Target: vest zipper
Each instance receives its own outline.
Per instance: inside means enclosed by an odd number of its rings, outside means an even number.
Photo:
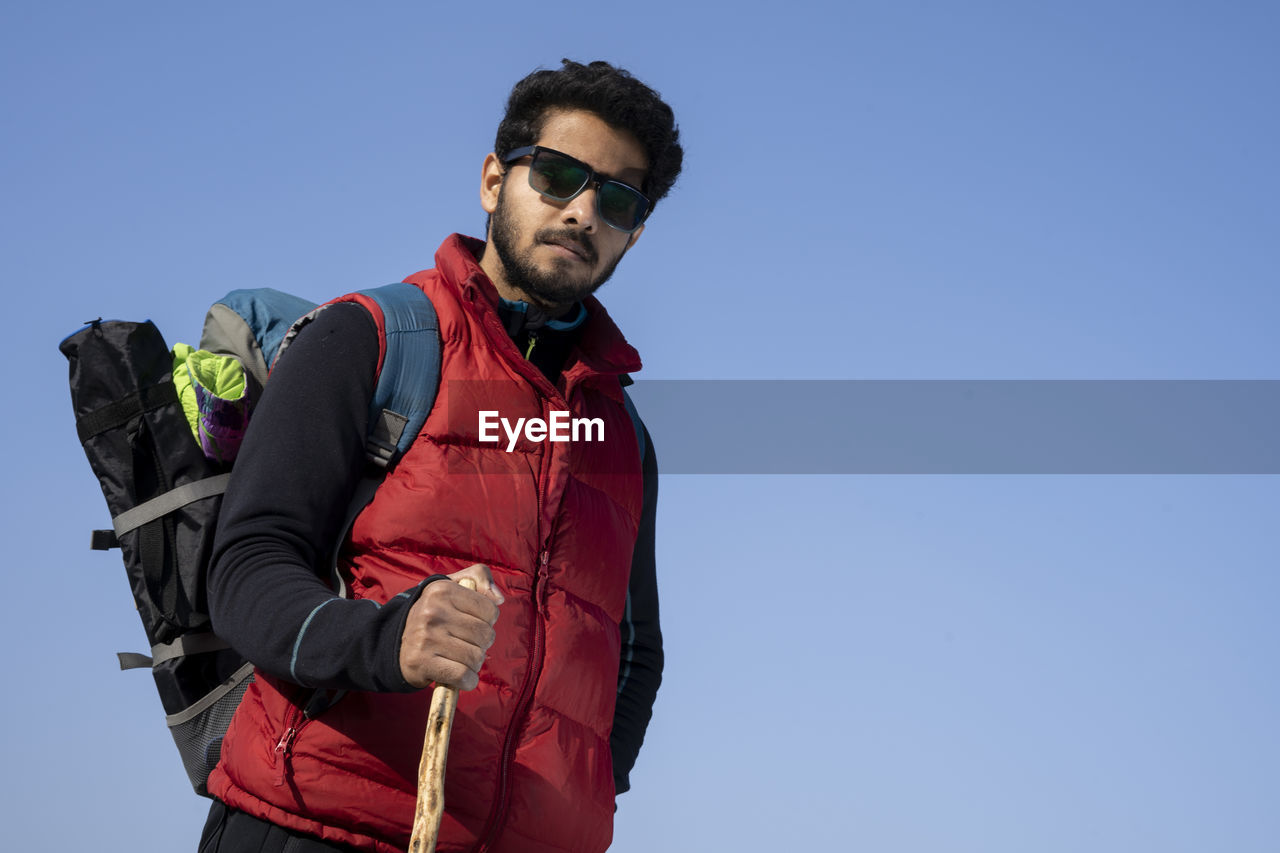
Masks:
[[[550,553],[545,549],[540,552],[534,588],[534,610],[535,620],[533,640],[524,688],[521,693],[511,722],[507,730],[501,755],[498,791],[490,819],[490,828],[482,842],[476,849],[477,853],[486,853],[495,842],[504,825],[508,805],[511,769],[518,735],[523,726],[533,698],[542,667],[545,650],[546,570]]]
[[[546,536],[534,566],[533,604],[534,610],[533,634],[525,680],[505,736],[500,760],[498,789],[488,821],[488,830],[482,836],[482,841],[473,849],[475,853],[489,853],[504,828],[510,793],[510,777],[518,736],[524,725],[529,712],[544,663],[546,622],[548,616],[547,597],[549,558],[552,530],[544,530],[544,516],[548,501],[548,493],[554,454],[548,450],[543,456],[538,487],[536,491],[536,508],[540,534]],[[544,416],[550,407],[550,400],[543,400]]]
[[[535,599],[537,612],[545,621],[549,616],[546,603],[548,586],[547,579],[547,573],[549,558],[549,551],[543,550],[540,555],[540,559],[542,575],[541,579],[542,583],[535,590]],[[541,622],[537,623],[541,626]]]

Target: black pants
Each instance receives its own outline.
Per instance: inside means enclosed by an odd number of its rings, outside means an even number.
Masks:
[[[214,800],[200,842],[199,853],[349,853],[353,848],[328,842],[286,829],[225,806],[221,801]]]

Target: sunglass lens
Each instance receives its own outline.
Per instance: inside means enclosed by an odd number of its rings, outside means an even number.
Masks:
[[[589,173],[578,164],[545,152],[539,152],[531,165],[530,174],[530,184],[534,189],[543,194],[556,199],[565,200],[574,196],[583,188],[589,177]]]
[[[603,219],[621,230],[627,231],[634,230],[642,221],[647,208],[647,201],[632,189],[615,183],[604,183],[600,189],[599,200],[600,212]]]

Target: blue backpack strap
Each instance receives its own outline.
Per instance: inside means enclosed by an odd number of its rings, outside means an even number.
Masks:
[[[383,362],[370,406],[370,425],[366,445],[367,456],[375,466],[357,485],[347,509],[337,542],[345,541],[356,518],[368,504],[382,481],[386,468],[406,451],[420,432],[437,396],[441,371],[441,348],[438,319],[434,307],[424,292],[412,284],[396,283],[354,294],[356,301],[372,300],[381,312],[385,346]],[[340,547],[332,556],[330,566],[335,589],[344,598],[347,594],[345,581],[338,565]]]
[[[441,369],[441,349],[438,319],[434,307],[424,292],[414,285],[400,282],[360,292],[377,304],[382,313],[385,344],[383,364],[370,405],[368,447],[372,461],[382,467],[386,467],[406,452],[422,428],[438,393]]]
[[[379,469],[387,469],[408,449],[422,428],[437,396],[441,366],[439,323],[433,306],[424,292],[412,284],[399,282],[350,294],[316,307],[313,303],[292,321],[281,326],[279,333],[260,340],[269,366],[274,363],[302,329],[330,305],[354,301],[370,312],[381,337],[383,357],[369,409],[366,451],[369,461]],[[275,308],[256,303],[256,307],[265,314]]]

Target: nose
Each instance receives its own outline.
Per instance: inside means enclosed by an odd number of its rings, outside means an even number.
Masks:
[[[598,209],[597,184],[591,183],[581,193],[564,203],[562,211],[562,221],[566,224],[572,224],[577,225],[587,232],[592,234],[598,227]]]

